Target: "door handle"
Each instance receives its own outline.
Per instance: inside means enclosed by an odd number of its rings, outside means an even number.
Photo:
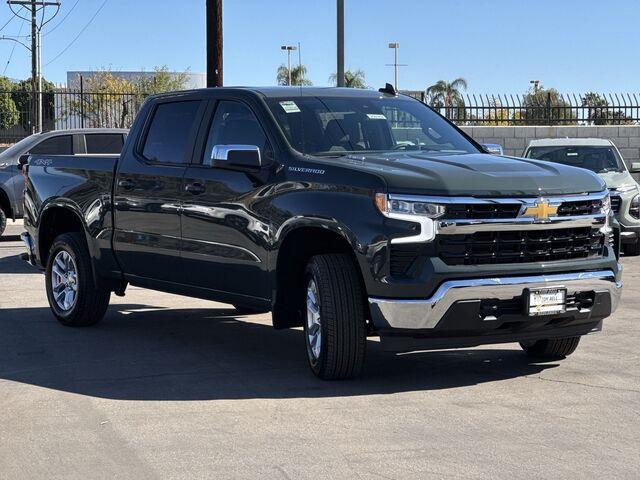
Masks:
[[[126,190],[130,190],[134,188],[136,184],[132,180],[128,179],[123,179],[118,182],[118,186]]]
[[[186,185],[185,188],[186,191],[192,194],[197,195],[204,193],[206,190],[205,186],[201,183],[195,182],[196,183],[191,183]]]

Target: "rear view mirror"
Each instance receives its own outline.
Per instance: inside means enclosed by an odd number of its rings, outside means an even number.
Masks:
[[[640,162],[632,162],[631,165],[630,172],[633,173],[640,173]]]
[[[261,164],[261,155],[260,148],[254,145],[215,145],[212,150],[212,164],[223,167],[224,165],[250,168],[260,168]]]
[[[19,170],[22,170],[24,166],[28,164],[28,162],[30,155],[28,154],[24,154],[19,157],[17,166]]]

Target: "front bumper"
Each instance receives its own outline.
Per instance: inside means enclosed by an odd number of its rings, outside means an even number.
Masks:
[[[625,225],[621,223],[620,226],[620,239],[621,243],[625,244],[632,243],[636,242],[639,237],[640,239],[640,225]]]
[[[31,236],[28,232],[24,232],[19,235],[25,245],[27,251],[26,255],[26,259],[31,265],[36,266],[35,251],[35,245]]]
[[[623,284],[612,270],[600,270],[581,272],[542,275],[452,280],[442,283],[432,296],[426,299],[391,299],[370,297],[369,301],[372,320],[376,329],[382,333],[392,330],[433,330],[438,328],[445,317],[457,313],[461,315],[460,321],[470,332],[478,326],[498,320],[491,307],[502,301],[524,302],[523,293],[526,288],[567,288],[567,296],[594,295],[591,308],[581,307],[562,315],[591,319],[596,312],[599,318],[604,318],[614,312],[618,305]],[[522,313],[516,316],[525,318],[523,302]],[[486,305],[486,300],[492,300],[492,304]],[[467,320],[471,321],[473,325],[468,325]]]

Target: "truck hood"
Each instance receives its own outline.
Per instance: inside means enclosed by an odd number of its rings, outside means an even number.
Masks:
[[[341,163],[347,162],[352,168],[378,174],[386,181],[390,193],[451,196],[527,196],[577,194],[602,191],[605,187],[605,182],[594,173],[584,169],[539,160],[481,154],[432,155],[418,152],[353,155],[336,160]]]
[[[619,188],[625,186],[633,186],[637,185],[630,173],[626,171],[620,172],[609,172],[598,174],[604,181],[607,187],[613,189]]]

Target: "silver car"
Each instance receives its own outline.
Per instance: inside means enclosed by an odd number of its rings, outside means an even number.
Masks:
[[[76,129],[74,130],[62,130],[32,135],[22,140],[0,153],[0,236],[4,232],[8,218],[16,219],[22,217],[23,213],[22,197],[24,186],[24,180],[19,167],[20,159],[26,160],[30,154],[54,155],[119,154],[122,149],[128,130],[124,129]]]
[[[612,208],[621,227],[621,242],[624,253],[628,255],[640,255],[640,187],[631,175],[619,151],[612,141],[607,139],[587,138],[556,138],[532,140],[522,156],[532,158],[574,166],[588,169],[598,174],[605,182],[611,193]],[[633,162],[631,172],[636,173],[640,171],[640,164]]]

